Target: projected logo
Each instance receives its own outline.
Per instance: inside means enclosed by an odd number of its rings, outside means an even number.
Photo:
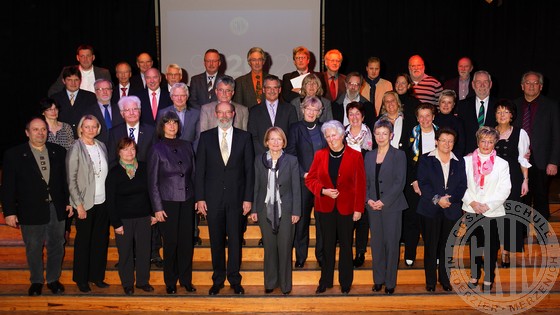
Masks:
[[[557,237],[548,221],[532,208],[522,203],[507,200],[504,205],[506,209],[506,217],[496,218],[495,224],[483,216],[470,213],[465,214],[454,227],[448,238],[445,250],[445,266],[454,290],[466,303],[479,311],[490,314],[517,314],[527,311],[542,301],[553,287],[559,274],[560,250]],[[524,246],[524,253],[510,253],[510,268],[495,268],[495,277],[492,290],[485,290],[481,288],[485,280],[489,279],[490,266],[491,246],[498,250],[500,245],[490,243],[489,236],[493,229],[497,230],[501,244],[505,239],[510,241],[510,249],[515,249],[515,232],[520,233],[523,227],[527,232],[527,242]],[[478,285],[468,285],[471,278],[476,278],[477,269],[480,269]],[[504,238],[504,233],[509,230],[510,238]],[[510,229],[505,229],[508,224]]]
[[[248,31],[249,27],[249,23],[245,18],[241,17],[234,17],[230,22],[229,26],[232,33],[239,36],[243,35]]]

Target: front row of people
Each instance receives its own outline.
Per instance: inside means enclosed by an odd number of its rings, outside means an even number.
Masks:
[[[377,147],[363,156],[345,137],[347,133],[341,123],[333,120],[320,124],[317,118],[322,106],[310,98],[302,104],[304,119],[301,127],[295,123],[290,131],[291,150],[303,150],[304,144],[295,143],[299,137],[308,139],[310,152],[294,156],[285,152],[288,140],[282,128],[271,127],[264,136],[265,153],[255,158],[250,133],[232,127],[235,110],[230,103],[218,103],[215,110],[219,126],[201,134],[196,156],[190,142],[180,139],[180,118],[170,110],[157,123],[157,141],[150,152],[146,163],[137,161],[135,138],[125,137],[117,143],[118,164],[109,169],[106,146],[94,138],[100,132],[100,122],[92,115],[83,116],[77,128],[79,138],[66,153],[58,146],[47,143],[47,123],[36,117],[25,126],[30,142],[6,151],[2,200],[7,225],[16,227],[21,224],[31,276],[29,295],[39,295],[43,286],[42,253],[43,241],[47,246],[47,281],[49,289],[56,294],[65,290],[59,281],[63,254],[65,211],[77,213],[73,279],[82,293],[90,291],[89,282],[103,289],[109,285],[104,282],[110,221],[114,228],[119,256],[118,270],[125,294],[133,294],[134,286],[147,292],[155,290],[150,284],[150,226],[159,221],[163,238],[164,278],[167,294],[175,294],[177,281],[189,292],[197,291],[192,282],[194,210],[208,218],[213,270],[211,295],[218,294],[227,279],[236,294],[245,293],[241,283],[241,225],[247,214],[260,225],[264,247],[264,285],[266,294],[279,287],[282,293],[289,294],[292,289],[292,245],[308,241],[308,235],[296,228],[301,217],[308,226],[310,203],[314,204],[318,233],[322,242],[321,277],[315,293],[322,293],[333,286],[336,248],[339,243],[338,274],[342,293],[349,294],[353,280],[352,242],[354,225],[366,210],[371,232],[371,247],[373,258],[373,291],[380,291],[384,285],[387,295],[395,292],[403,211],[409,207],[404,194],[407,173],[405,153],[391,146],[394,124],[383,118],[374,123],[373,134]],[[443,263],[442,249],[452,228],[464,211],[483,217],[482,226],[475,230],[476,242],[490,262],[482,288],[487,291],[492,288],[496,258],[499,247],[496,219],[505,215],[504,204],[511,190],[508,163],[496,155],[494,148],[500,136],[495,129],[483,127],[477,132],[478,148],[463,160],[452,153],[457,134],[450,128],[440,128],[435,133],[436,148],[418,157],[417,188],[421,193],[417,211],[421,218],[425,247],[426,290],[434,291],[438,278],[445,291],[451,291],[449,278]],[[480,256],[473,252],[470,287],[477,285],[484,265]],[[304,259],[296,247],[296,267],[299,259]],[[484,238],[490,239],[491,246],[484,246]],[[314,196],[312,203],[306,191]]]

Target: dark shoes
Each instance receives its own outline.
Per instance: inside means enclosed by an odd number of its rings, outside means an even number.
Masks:
[[[349,294],[350,290],[350,287],[341,287],[341,293],[346,295]]]
[[[47,284],[47,286],[51,291],[55,295],[64,293],[65,290],[63,285],[57,280]]]
[[[364,264],[365,258],[365,254],[363,253],[357,253],[355,259],[354,258],[353,263],[354,267],[358,268],[362,266]]]
[[[134,289],[131,285],[130,287],[124,287],[124,293],[127,295],[133,295],[134,293]]]
[[[300,268],[300,269],[304,267],[304,262],[300,262],[296,261],[295,266],[295,268]]]
[[[471,289],[475,289],[478,285],[478,279],[471,279],[467,284],[467,286]],[[475,280],[477,281],[472,281]]]
[[[394,293],[395,289],[396,288],[385,288],[385,293],[388,295],[392,295]]]
[[[145,292],[153,292],[154,290],[153,286],[150,285],[150,284],[147,284],[143,285],[136,285],[136,288],[143,290]]]
[[[209,295],[217,295],[224,286],[223,283],[221,284],[216,284],[212,285],[212,286],[209,290]]]
[[[237,285],[232,285],[231,287],[234,291],[235,294],[242,295],[245,293],[244,288],[239,284],[235,284]]]
[[[374,284],[373,288],[372,286],[372,291],[377,292],[381,290],[383,285],[384,284]]]
[[[197,288],[196,290],[196,286],[195,288],[192,284],[193,283],[184,285],[183,286],[186,290],[188,292],[196,292]]]
[[[28,295],[31,296],[38,296],[42,294],[42,290],[43,284],[41,283],[32,283],[28,291]]]
[[[263,245],[263,239],[261,239],[263,238],[259,239],[258,244],[258,246],[262,247]]]
[[[91,291],[91,289],[88,283],[77,283],[78,288],[80,292],[86,293]]]
[[[167,294],[174,294],[178,291],[177,290],[176,286],[166,286],[166,290]]]
[[[429,292],[435,292],[435,285],[426,285],[426,290]]]
[[[95,286],[99,287],[100,288],[106,288],[110,286],[109,284],[101,280],[99,281],[97,281],[93,282]]]
[[[194,240],[194,244],[195,246],[199,245],[198,246],[202,245],[202,241],[200,237],[195,237]]]
[[[315,293],[318,294],[324,293],[326,290],[327,289],[326,286],[323,285],[319,285],[317,288]]]
[[[447,292],[451,292],[452,290],[452,288],[450,284],[442,284],[443,290]]]
[[[275,290],[273,289],[265,289],[265,294],[269,294],[273,292]]]
[[[150,260],[151,264],[153,264],[157,267],[159,268],[163,268],[163,261],[161,257],[155,257]]]

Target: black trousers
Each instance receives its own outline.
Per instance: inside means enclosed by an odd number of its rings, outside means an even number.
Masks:
[[[119,255],[118,272],[123,287],[130,287],[134,285],[135,281],[135,270],[136,272],[136,285],[141,286],[149,284],[150,276],[150,258],[151,216],[136,218],[122,219],[124,231],[123,235],[115,234],[116,243]]]
[[[160,230],[163,238],[164,278],[166,286],[175,286],[178,280],[182,286],[192,284],[192,268],[194,241],[194,198],[191,198],[186,201],[162,201],[163,206],[167,215],[165,222],[160,222]]]
[[[365,254],[367,250],[367,246],[369,233],[369,226],[368,211],[365,209],[360,219],[360,220],[354,222],[355,240],[355,248],[356,254]]]
[[[402,237],[405,246],[404,259],[414,261],[416,258],[417,248],[419,241],[421,228],[420,227],[420,216],[416,213],[416,209],[419,201],[419,195],[415,193],[411,185],[407,185],[404,190],[407,200],[409,207],[408,209],[403,211],[403,222]]]
[[[533,166],[529,168],[529,192],[524,199],[524,203],[533,207],[537,211],[547,220],[550,216],[550,212],[548,199],[550,178],[546,173],[546,169],[538,169],[533,159],[531,157],[530,162]]]
[[[323,240],[323,250],[324,256],[321,271],[321,276],[319,284],[328,287],[332,287],[334,278],[334,270],[336,254],[336,243],[338,234],[339,246],[339,257],[338,261],[339,281],[342,288],[350,288],[353,281],[353,269],[352,244],[353,224],[352,215],[341,215],[336,209],[329,213],[315,212],[316,220],[320,220],[320,230]]]
[[[422,232],[424,243],[424,262],[426,285],[435,286],[438,280],[438,273],[439,275],[439,282],[443,285],[450,285],[450,280],[446,268],[446,264],[445,247],[454,225],[455,225],[456,221],[447,218],[442,214],[432,218],[420,215],[421,220]],[[439,259],[439,265],[438,267],[437,260]]]
[[[105,273],[107,262],[107,254],[109,238],[109,217],[105,203],[101,204],[95,205],[87,211],[87,217],[84,219],[79,219],[77,215],[77,210],[75,216],[76,234],[74,244],[73,281],[80,284],[91,282],[103,281],[105,277]]]
[[[308,255],[309,241],[309,229],[312,211],[314,204],[314,196],[305,185],[303,178],[301,181],[302,193],[302,216],[296,225],[296,229],[294,241],[294,245],[296,257],[296,262],[300,262],[304,263],[307,259]],[[323,257],[323,241],[321,235],[319,232],[319,225],[318,220],[315,220],[316,232],[315,256],[317,261],[322,261]]]
[[[480,279],[482,270],[484,270],[484,281],[493,283],[495,278],[495,271],[497,259],[497,254],[500,247],[500,243],[498,225],[497,218],[484,217],[483,215],[476,215],[476,219],[468,223],[469,225],[476,224],[476,227],[470,226],[468,227],[470,243],[471,277],[476,279]]]

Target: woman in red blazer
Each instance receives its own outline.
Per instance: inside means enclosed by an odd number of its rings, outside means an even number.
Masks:
[[[320,232],[322,236],[324,245],[324,256],[321,271],[321,276],[316,293],[322,293],[333,286],[337,234],[340,248],[338,269],[341,292],[345,294],[349,294],[353,279],[353,265],[352,246],[353,226],[354,222],[360,219],[364,210],[365,200],[365,174],[363,158],[360,152],[348,148],[343,141],[345,132],[343,125],[335,119],[324,123],[321,129],[327,141],[328,147],[321,150],[316,153],[312,164],[305,180],[306,185],[315,197],[315,219],[320,222]]]

